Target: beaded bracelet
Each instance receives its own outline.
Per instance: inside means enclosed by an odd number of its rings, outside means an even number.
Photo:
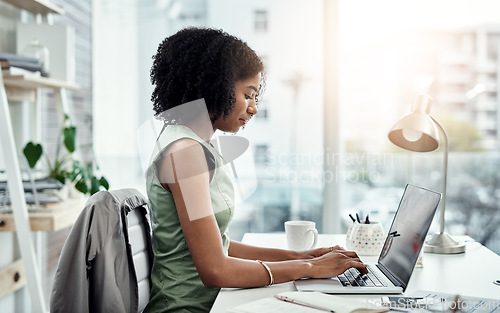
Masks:
[[[270,282],[269,285],[273,285],[274,283],[274,277],[269,266],[262,261],[260,260],[255,260],[259,263],[266,269],[268,273],[270,278]]]

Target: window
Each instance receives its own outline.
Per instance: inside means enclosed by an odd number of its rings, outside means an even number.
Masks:
[[[429,31],[428,21],[383,35],[372,29],[380,39],[370,39],[363,43],[353,41],[350,46],[341,45],[341,73],[340,94],[342,142],[349,143],[339,168],[349,175],[341,179],[341,217],[346,227],[349,222],[346,214],[358,211],[380,221],[387,230],[406,183],[411,183],[442,192],[443,178],[443,148],[431,153],[410,152],[397,148],[388,141],[387,132],[402,115],[410,111],[415,95],[422,92],[427,93],[433,98],[430,114],[444,126],[449,140],[449,151],[446,200],[446,231],[452,235],[469,235],[495,252],[500,251],[500,232],[494,224],[499,222],[500,218],[484,219],[483,216],[499,216],[500,165],[498,151],[498,108],[490,103],[485,96],[498,97],[496,89],[476,90],[471,86],[498,86],[498,75],[493,75],[493,67],[485,66],[478,69],[476,64],[490,65],[485,52],[496,49],[497,53],[491,55],[498,59],[498,45],[485,37],[481,40],[472,41],[465,45],[453,45],[462,38],[470,36],[470,30],[476,34],[496,32],[495,28],[483,29],[479,18],[475,27],[465,31],[458,28],[454,30]],[[359,12],[353,3],[350,9],[347,1],[341,13],[346,24],[341,24],[341,38],[360,40],[347,16]],[[439,210],[429,231],[430,235],[439,230]],[[368,29],[364,29],[365,38],[369,38]]]
[[[268,108],[262,106],[265,106],[263,105],[259,104],[258,112],[255,116],[256,119],[261,120],[267,120],[268,118]]]
[[[409,111],[415,93],[428,92],[433,98],[431,113],[446,128],[450,143],[446,213],[446,230],[453,235],[468,234],[494,251],[500,252],[500,232],[496,226],[500,221],[500,170],[498,109],[494,102],[498,97],[499,70],[490,65],[498,61],[498,34],[495,24],[490,28],[473,27],[495,20],[500,4],[493,0],[482,6],[471,6],[469,16],[461,11],[449,12],[449,1],[436,2],[428,19],[412,19],[427,10],[416,0],[408,0],[413,4],[406,8],[398,5],[398,15],[388,14],[380,3],[367,0],[343,1],[339,8],[339,62],[337,87],[339,91],[339,139],[342,153],[324,146],[323,104],[324,50],[323,23],[324,9],[322,0],[308,0],[306,11],[302,2],[266,2],[266,8],[256,7],[255,1],[241,0],[236,4],[242,12],[250,12],[245,29],[239,19],[234,19],[234,10],[222,10],[228,5],[233,5],[234,0],[206,1],[206,18],[199,18],[199,23],[209,22],[203,26],[220,28],[243,39],[262,56],[266,68],[267,84],[255,121],[239,134],[248,138],[254,149],[258,186],[254,193],[237,207],[241,215],[233,220],[231,232],[283,231],[282,220],[297,218],[314,220],[320,228],[328,211],[343,224],[345,232],[350,222],[347,214],[357,210],[375,220],[390,223],[406,183],[412,183],[440,191],[442,182],[442,150],[426,154],[406,152],[392,145],[387,138],[387,131],[401,116]],[[165,27],[180,25],[181,21],[170,19],[166,25],[164,15],[158,14],[151,30],[153,36],[138,36],[142,44],[134,45],[139,51],[140,80],[129,83],[125,99],[149,99],[150,82],[146,79],[151,65],[146,47],[158,46],[157,38],[165,36]],[[107,169],[100,162],[103,173],[116,169],[116,177],[110,183],[127,186],[130,175],[123,167],[130,167],[137,158],[128,154],[131,148],[122,145],[123,151],[117,151]],[[335,196],[339,203],[324,210],[323,187],[327,180],[336,184]],[[298,72],[309,78],[296,93],[286,82],[294,77],[293,72]],[[151,107],[141,105],[137,116],[140,123],[151,116]],[[456,21],[457,29],[441,28],[447,17]],[[466,96],[467,92],[482,83],[487,90]],[[141,16],[141,26],[150,25],[152,17]],[[136,185],[143,186],[143,173],[137,169],[138,176]],[[134,51],[126,45],[112,48],[122,51]],[[332,163],[329,172],[323,170],[324,161]],[[107,119],[101,118],[101,128],[109,127]],[[457,27],[460,21],[467,22],[469,28]],[[98,75],[110,68],[106,67],[96,71]],[[123,93],[106,89],[110,95]],[[109,98],[102,98],[98,103],[107,103]],[[194,7],[199,1],[186,1]],[[114,55],[130,58],[115,51]],[[478,62],[488,66],[477,68]],[[117,106],[123,106],[123,101],[117,101]],[[496,218],[485,219],[481,216],[491,216]],[[387,0],[397,5],[398,0]],[[365,9],[358,10],[361,2]],[[103,144],[98,147],[115,147]],[[106,46],[99,46],[107,53]]]
[[[255,13],[254,27],[256,32],[266,32],[268,29],[268,12],[265,10],[256,10]]]
[[[266,144],[258,144],[256,145],[255,146],[255,150],[254,157],[256,165],[266,165],[269,161],[269,146]]]

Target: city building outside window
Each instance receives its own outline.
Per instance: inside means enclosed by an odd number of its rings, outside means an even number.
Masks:
[[[255,10],[254,15],[254,25],[255,31],[260,32],[266,32],[268,29],[268,13],[266,10],[258,9],[260,10]]]
[[[254,158],[256,165],[266,165],[269,161],[269,146],[266,144],[257,144],[256,146],[255,144],[255,149]]]

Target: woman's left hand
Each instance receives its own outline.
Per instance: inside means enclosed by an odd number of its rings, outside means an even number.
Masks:
[[[329,247],[325,247],[308,250],[301,252],[299,252],[299,256],[298,259],[310,259],[318,257],[330,252],[335,251],[346,251],[345,249],[337,245],[338,246]]]

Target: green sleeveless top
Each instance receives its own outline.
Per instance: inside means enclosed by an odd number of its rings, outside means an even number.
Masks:
[[[199,142],[204,148],[206,156],[214,158],[215,166],[210,183],[210,193],[212,205],[219,228],[224,251],[227,255],[229,244],[227,232],[228,225],[233,216],[234,202],[234,191],[230,172],[224,164],[224,160],[217,150],[194,133],[190,128],[180,125],[167,125],[158,139],[153,152],[150,165],[146,173],[147,185],[147,194],[150,202],[153,231],[152,241],[153,245],[154,257],[152,272],[152,290],[150,300],[144,312],[208,312],[213,304],[220,288],[208,288],[203,285],[193,261],[182,230],[172,194],[161,186],[155,164],[162,152],[166,150],[172,143],[180,139],[189,138]]]

